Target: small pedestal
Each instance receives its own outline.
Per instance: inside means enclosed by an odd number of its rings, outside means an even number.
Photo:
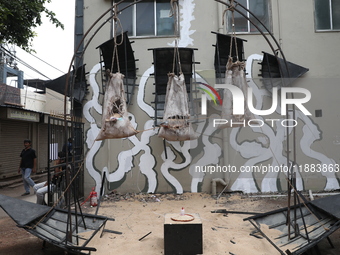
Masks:
[[[170,218],[178,218],[178,214],[165,214],[164,231],[164,249],[165,255],[190,255],[203,254],[203,244],[202,227],[202,223],[199,214],[191,214],[195,219],[187,222],[175,221]]]

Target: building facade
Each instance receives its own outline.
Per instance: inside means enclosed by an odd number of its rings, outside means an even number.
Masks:
[[[95,187],[99,190],[104,172],[106,176],[106,187],[110,190],[116,189],[125,192],[209,192],[213,189],[239,190],[247,193],[287,191],[287,173],[291,167],[295,169],[296,185],[299,190],[339,190],[340,121],[338,111],[339,73],[336,69],[339,53],[336,43],[339,39],[340,23],[338,19],[340,4],[336,1],[312,1],[244,0],[236,2],[208,0],[203,1],[193,0],[154,0],[142,1],[134,5],[132,0],[120,2],[114,9],[114,1],[77,1],[83,5],[84,62],[88,73],[89,91],[83,105],[83,114],[85,121],[85,142],[87,148],[85,162],[85,190]],[[105,89],[105,83],[102,72],[105,68],[102,59],[103,52],[101,46],[122,32],[126,32],[131,45],[136,65],[136,82],[127,107],[133,127],[142,132],[126,138],[95,140],[101,128]],[[220,35],[243,41],[239,61],[244,61],[248,86],[252,88],[252,103],[257,110],[271,109],[277,92],[277,108],[269,115],[255,114],[253,121],[244,126],[220,129],[216,128],[216,121],[221,119],[222,106],[209,99],[207,103],[207,112],[202,114],[202,91],[197,84],[215,85],[224,81],[217,78],[217,48],[229,52],[233,49],[217,41]],[[154,58],[156,51],[168,48],[191,49],[192,76],[189,84],[191,122],[198,138],[188,141],[165,141],[158,136],[159,127],[157,117],[162,116],[162,106],[156,99],[158,85],[155,76],[156,65],[173,65],[173,58]],[[275,78],[264,81],[264,68],[270,56],[281,65],[288,62],[288,74],[280,71],[287,84],[274,89]],[[305,102],[292,109],[290,102],[286,114],[281,104],[286,94],[282,94],[282,86],[289,88],[302,88],[303,93],[287,89],[298,98]],[[273,75],[275,66],[269,65],[269,75]],[[235,6],[241,12],[232,11]],[[250,12],[241,8],[245,6]]]
[[[34,80],[35,84],[41,84],[37,87],[27,85],[33,81],[23,81],[24,72],[19,70],[16,66],[12,66],[7,60],[10,58],[15,59],[15,55],[13,55],[1,45],[0,54],[0,75],[1,79],[0,86],[0,179],[5,179],[18,176],[18,171],[20,160],[20,154],[24,147],[23,141],[29,138],[32,142],[32,147],[36,150],[37,156],[37,173],[45,172],[49,163],[56,159],[58,150],[57,143],[59,143],[59,150],[61,150],[63,141],[62,136],[58,139],[49,139],[49,116],[59,114],[64,114],[64,97],[63,95],[45,87],[45,81],[39,80]],[[8,85],[7,80],[10,76],[16,81],[16,85]],[[63,132],[63,123],[61,122],[59,130]],[[70,103],[67,102],[68,114],[70,111]],[[49,141],[56,151],[52,153],[51,147]],[[53,137],[57,137],[56,133]]]

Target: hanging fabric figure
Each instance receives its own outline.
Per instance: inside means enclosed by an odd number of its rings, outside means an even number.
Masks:
[[[233,98],[232,94],[228,89],[224,89],[223,104],[221,118],[227,121],[227,123],[219,126],[219,128],[236,127],[241,127],[248,126],[248,120],[252,119],[252,115],[248,107],[247,102],[247,89],[248,87],[245,75],[245,63],[239,61],[233,62],[231,57],[227,63],[226,76],[225,83],[231,85],[237,86],[243,92],[244,98],[244,114],[241,115],[233,114]]]
[[[175,41],[175,46],[173,49],[173,53],[172,72],[168,73],[168,80],[166,90],[164,110],[163,121],[160,125],[160,128],[158,136],[170,141],[183,141],[196,139],[197,137],[189,120],[190,116],[189,112],[187,88],[186,89],[185,77],[182,71],[180,56],[180,52],[178,46],[178,37]],[[176,25],[176,29],[175,34],[178,34],[177,28],[179,27],[178,23],[179,17],[178,0],[171,0],[171,16],[174,16]],[[175,70],[178,70],[179,75],[175,75]]]
[[[114,74],[108,71],[108,75],[109,79],[104,99],[102,117],[102,124],[101,129],[96,139],[97,140],[120,138],[128,137],[134,135],[138,133],[138,131],[134,129],[129,119],[126,103],[125,96],[124,86],[123,81],[124,75],[118,72]]]
[[[226,11],[231,11],[232,28],[229,46],[229,54],[228,61],[226,65],[225,82],[226,85],[232,85],[238,87],[242,91],[244,102],[235,101],[241,99],[235,95],[235,100],[229,89],[224,89],[222,110],[221,117],[226,123],[226,124],[221,125],[217,128],[238,127],[243,127],[248,126],[248,121],[253,118],[247,104],[248,98],[247,93],[248,95],[248,86],[245,74],[245,61],[239,61],[243,59],[242,54],[239,54],[239,46],[243,52],[243,44],[238,46],[235,28],[235,16],[234,12],[235,8],[235,4],[233,0],[230,0],[230,4],[233,6],[224,11],[223,15],[225,15]],[[240,110],[236,108],[241,108],[243,102],[243,114],[234,114],[234,105],[237,110]]]
[[[165,101],[165,107],[163,119],[163,123],[160,124],[161,126],[158,136],[163,138],[169,141],[179,141],[192,140],[197,138],[191,124],[189,121],[190,113],[189,115],[188,98],[184,76],[182,73],[178,76],[173,73],[168,73],[168,80]]]

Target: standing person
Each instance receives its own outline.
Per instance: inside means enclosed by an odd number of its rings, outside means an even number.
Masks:
[[[68,161],[70,161],[72,157],[72,144],[73,140],[72,138],[68,138],[68,142],[67,143],[63,145],[62,151],[66,157],[67,154]]]
[[[25,193],[22,194],[22,196],[29,195],[30,193],[30,186],[34,186],[35,184],[33,180],[32,180],[30,176],[32,172],[35,173],[36,171],[36,159],[37,159],[35,151],[31,146],[31,140],[25,138],[24,143],[24,147],[25,147],[22,151],[20,155],[21,158],[19,167],[18,172],[19,173],[21,172],[25,190]]]

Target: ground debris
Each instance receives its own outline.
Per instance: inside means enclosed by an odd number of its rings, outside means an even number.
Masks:
[[[111,192],[104,196],[104,201],[110,202],[127,201],[132,202],[137,201],[146,203],[159,202],[160,202],[164,200],[170,200],[177,201],[189,199],[185,195],[181,194],[171,194],[173,193],[165,194],[161,194],[139,193],[121,193],[115,190],[111,191]]]

